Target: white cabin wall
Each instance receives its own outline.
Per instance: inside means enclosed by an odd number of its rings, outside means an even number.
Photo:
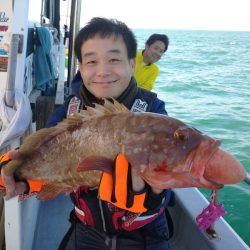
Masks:
[[[0,0],[0,11],[1,15],[0,18],[3,20],[0,20],[0,48],[3,49],[4,49],[4,45],[3,43],[4,39],[6,42],[8,38],[8,35],[11,29],[12,19],[13,14],[12,11],[12,1],[6,0]],[[7,71],[3,65],[0,70],[0,88],[1,94],[5,89],[5,88],[7,80]],[[7,60],[8,56],[6,55],[0,54],[0,60]]]
[[[40,23],[41,18],[41,14],[42,0],[29,0],[29,7],[28,18],[30,22],[39,23]]]
[[[18,202],[18,196],[8,201],[5,201],[5,232],[6,250],[26,250],[37,249],[38,245],[44,246],[40,243],[40,239],[44,240],[44,244],[48,244],[47,239],[42,238],[44,231],[39,229],[46,227],[45,223],[43,223],[40,228],[37,224],[41,224],[41,219],[43,214],[39,213],[41,207],[46,206],[35,198],[30,198],[22,202]],[[23,36],[23,42],[22,53],[17,54],[17,61],[15,81],[15,87],[25,93],[29,98],[30,102],[32,102],[32,95],[29,95],[33,89],[34,82],[33,78],[33,53],[27,53],[28,46],[27,45],[27,40],[29,32],[33,32],[33,29],[40,26],[41,12],[41,0],[15,0],[15,4],[12,21],[14,23],[11,29],[11,33],[19,34]],[[64,66],[65,62],[64,51],[64,46],[61,41],[59,45],[60,56],[59,59],[59,66],[58,89],[56,99],[56,104],[60,104],[63,102],[64,82]],[[60,229],[63,230],[57,232],[57,240],[54,244],[58,244],[69,226],[67,219],[69,212],[67,209],[67,214],[63,214],[63,218],[62,222],[58,221],[56,225],[60,222]],[[9,144],[6,150],[20,146],[20,139],[18,139]],[[48,213],[55,211],[51,208],[51,204],[56,204],[55,203],[48,203]],[[53,233],[52,233],[45,237],[50,237],[54,239]],[[33,129],[30,131],[35,131],[35,124],[33,123]],[[71,210],[71,203],[68,201],[67,203]],[[0,1],[11,1],[9,0],[0,0]],[[60,207],[60,205],[55,205],[55,207]],[[5,91],[5,85],[2,90]],[[34,46],[29,43],[29,46]],[[48,248],[40,248],[43,249],[50,249]]]
[[[35,198],[31,198],[25,201],[21,202],[18,201],[18,196],[5,202],[5,235],[6,249],[11,250],[17,250],[32,249],[32,245],[33,243],[32,238],[33,238],[36,226],[37,216],[39,206],[39,202]],[[22,52],[17,54],[17,60],[15,80],[15,88],[21,91],[24,91],[28,95],[31,90],[26,88],[32,88],[32,84],[28,84],[31,86],[25,86],[25,77],[24,77],[27,72],[25,72],[25,66],[33,64],[30,62],[31,58],[26,58],[27,43],[28,29],[30,25],[29,18],[29,13],[31,13],[32,9],[30,9],[30,3],[38,3],[37,0],[15,0],[13,12],[12,25],[11,30],[11,34],[17,34],[22,36],[23,38]],[[20,145],[20,138],[11,143],[10,147],[14,148]],[[36,5],[35,10],[39,9],[38,5]],[[40,14],[37,20],[40,21]]]

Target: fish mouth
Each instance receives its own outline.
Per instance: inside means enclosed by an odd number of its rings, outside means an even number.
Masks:
[[[218,149],[221,143],[220,140],[214,139],[210,137],[206,136],[205,135],[206,138],[200,144],[197,149],[190,153],[186,161],[185,166],[185,170],[188,170],[190,175],[195,183],[196,181],[197,183],[197,187],[213,189],[219,189],[223,187],[223,185],[221,184],[216,183],[211,180],[205,178],[204,175],[205,170],[208,163]]]

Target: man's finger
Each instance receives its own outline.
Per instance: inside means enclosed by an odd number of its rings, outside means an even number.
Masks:
[[[137,173],[134,168],[131,168],[132,185],[133,191],[138,192],[142,191],[143,190],[145,186],[145,182],[144,181]]]
[[[6,192],[9,193],[13,193],[15,189],[15,182],[14,177],[13,175],[9,175],[5,174],[4,168],[1,169],[1,174],[4,185],[6,188]]]
[[[18,150],[12,150],[14,151],[10,151],[8,154],[8,155],[11,160],[15,160],[19,158],[20,156],[20,154]]]
[[[6,189],[6,194],[4,198],[7,200],[17,195],[24,193],[27,187],[25,183],[23,182],[15,182],[14,177],[13,175],[8,175],[4,172],[4,168],[2,168],[1,171],[1,175],[4,185]]]
[[[163,190],[161,189],[153,188],[152,186],[151,190],[152,188],[153,193],[158,194],[162,193]]]
[[[23,182],[18,182],[14,184],[16,185],[15,186],[14,190],[11,190],[11,191],[7,189],[6,190],[6,195],[4,197],[5,200],[8,200],[18,195],[22,194],[26,191],[27,187],[25,183]]]

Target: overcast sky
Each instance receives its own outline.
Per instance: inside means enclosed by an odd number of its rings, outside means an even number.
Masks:
[[[152,0],[122,0],[82,0],[81,25],[82,26],[94,16],[99,16],[118,19],[125,22],[130,28],[141,28],[178,29],[190,29],[213,30],[231,30],[250,31],[250,0]]]

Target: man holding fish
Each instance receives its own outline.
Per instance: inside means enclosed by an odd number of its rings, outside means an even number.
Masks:
[[[219,148],[219,141],[204,135],[176,119],[168,117],[163,102],[153,93],[138,87],[133,76],[137,44],[133,33],[123,22],[101,18],[93,18],[77,35],[74,49],[79,62],[79,71],[72,83],[73,95],[68,98],[63,106],[59,107],[50,118],[45,129],[38,131],[27,138],[18,151],[12,152],[9,156],[12,160],[2,167],[2,178],[5,185],[7,198],[27,191],[27,182],[41,180],[42,184],[37,190],[37,197],[42,200],[54,198],[62,192],[70,193],[75,208],[71,215],[72,226],[64,238],[59,249],[125,249],[153,249],[162,250],[169,249],[167,222],[163,211],[168,204],[169,188],[197,186],[213,189],[221,188],[225,184],[238,182],[245,178],[245,172],[240,163],[233,157]]]

